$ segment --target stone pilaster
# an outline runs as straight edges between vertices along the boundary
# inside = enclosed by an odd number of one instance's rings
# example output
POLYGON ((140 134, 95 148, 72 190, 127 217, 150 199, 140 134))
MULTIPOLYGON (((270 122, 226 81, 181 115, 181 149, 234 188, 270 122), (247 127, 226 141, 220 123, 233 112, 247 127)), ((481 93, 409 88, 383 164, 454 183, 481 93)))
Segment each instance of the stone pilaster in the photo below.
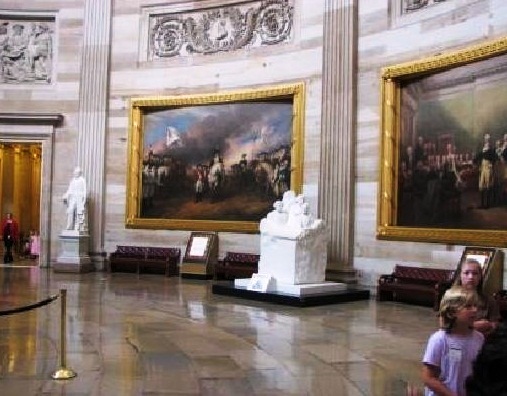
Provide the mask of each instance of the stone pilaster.
POLYGON ((355 84, 357 40, 357 0, 326 0, 324 18, 323 98, 321 152, 321 168, 319 184, 319 216, 325 219, 330 231, 328 274, 348 282, 355 279, 352 266, 353 252, 354 220, 353 209, 354 205, 355 165, 356 88, 355 84))
POLYGON ((111 0, 86 0, 85 6, 83 47, 80 86, 77 165, 81 166, 86 179, 89 192, 89 219, 90 241, 90 256, 97 267, 102 267, 103 263, 102 254, 104 250, 104 234, 105 160, 105 145, 107 110, 109 63, 112 9, 111 0))

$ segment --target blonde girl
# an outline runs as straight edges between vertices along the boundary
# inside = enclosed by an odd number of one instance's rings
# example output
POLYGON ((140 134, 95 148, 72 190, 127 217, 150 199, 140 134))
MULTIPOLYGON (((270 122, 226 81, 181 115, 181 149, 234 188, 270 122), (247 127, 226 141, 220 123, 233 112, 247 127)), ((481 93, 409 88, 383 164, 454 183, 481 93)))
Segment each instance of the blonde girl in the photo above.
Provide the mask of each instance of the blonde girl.
POLYGON ((492 297, 485 296, 483 292, 483 276, 481 264, 475 259, 468 257, 461 266, 460 273, 456 278, 455 285, 462 286, 468 290, 473 290, 477 292, 479 300, 477 306, 478 311, 474 324, 474 328, 482 333, 486 336, 494 330, 500 319, 500 314, 498 306, 492 297))
POLYGON ((476 317, 479 298, 476 292, 460 286, 454 286, 444 294, 439 308, 440 329, 430 336, 423 359, 422 379, 425 385, 425 396, 437 395, 446 396, 466 396, 465 389, 465 380, 472 372, 472 365, 484 342, 484 335, 473 328, 476 317))

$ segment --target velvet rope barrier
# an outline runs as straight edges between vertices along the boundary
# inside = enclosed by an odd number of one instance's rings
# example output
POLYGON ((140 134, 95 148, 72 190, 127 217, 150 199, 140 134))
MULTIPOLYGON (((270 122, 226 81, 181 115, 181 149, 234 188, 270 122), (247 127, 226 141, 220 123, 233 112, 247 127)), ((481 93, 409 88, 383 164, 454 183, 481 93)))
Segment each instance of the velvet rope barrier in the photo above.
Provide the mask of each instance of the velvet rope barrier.
POLYGON ((0 316, 3 316, 15 314, 32 310, 49 304, 55 300, 59 297, 59 295, 55 295, 35 303, 28 305, 18 307, 6 310, 0 310, 0 316))
POLYGON ((47 305, 54 301, 59 297, 61 298, 61 307, 60 330, 60 355, 59 360, 60 362, 59 369, 52 374, 52 379, 63 380, 74 378, 77 374, 71 369, 66 366, 66 301, 67 289, 61 289, 60 294, 52 296, 38 302, 31 304, 6 310, 0 310, 0 316, 10 315, 28 311, 47 305))

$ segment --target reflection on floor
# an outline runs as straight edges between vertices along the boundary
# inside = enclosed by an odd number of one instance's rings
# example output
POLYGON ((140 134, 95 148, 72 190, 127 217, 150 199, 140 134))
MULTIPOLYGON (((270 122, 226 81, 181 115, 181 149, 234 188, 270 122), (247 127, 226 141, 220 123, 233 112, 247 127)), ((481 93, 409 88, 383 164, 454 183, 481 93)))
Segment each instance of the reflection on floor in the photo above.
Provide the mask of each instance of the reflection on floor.
POLYGON ((420 359, 428 336, 437 327, 436 314, 429 308, 370 300, 308 308, 289 307, 213 295, 210 282, 150 275, 93 273, 85 274, 56 274, 47 269, 1 266, 0 271, 0 311, 31 303, 58 293, 60 289, 67 289, 67 366, 79 374, 72 380, 51 380, 51 374, 59 368, 60 300, 32 311, 0 317, 0 392, 2 396, 19 395, 239 395, 404 395, 407 383, 419 383, 420 359))

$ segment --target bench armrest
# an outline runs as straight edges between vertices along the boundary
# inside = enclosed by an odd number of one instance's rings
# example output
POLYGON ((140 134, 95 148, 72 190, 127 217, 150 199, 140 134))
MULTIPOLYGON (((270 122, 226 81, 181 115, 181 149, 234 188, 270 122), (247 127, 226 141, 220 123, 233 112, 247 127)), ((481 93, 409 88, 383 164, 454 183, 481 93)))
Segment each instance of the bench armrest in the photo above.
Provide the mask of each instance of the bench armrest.
POLYGON ((385 274, 381 275, 378 282, 380 283, 378 284, 394 283, 396 280, 394 274, 385 274))

